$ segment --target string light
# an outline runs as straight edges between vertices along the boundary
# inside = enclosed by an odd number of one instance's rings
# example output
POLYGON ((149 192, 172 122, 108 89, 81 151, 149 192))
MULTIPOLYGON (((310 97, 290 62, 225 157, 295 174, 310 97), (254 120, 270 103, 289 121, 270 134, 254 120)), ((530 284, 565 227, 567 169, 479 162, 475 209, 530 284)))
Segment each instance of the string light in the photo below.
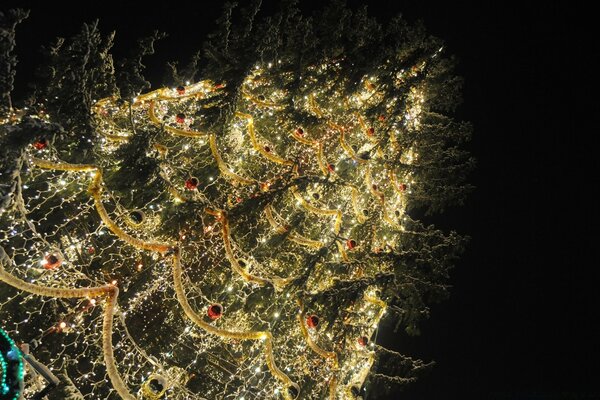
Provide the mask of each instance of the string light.
MULTIPOLYGON (((285 59, 256 64, 243 82, 231 121, 219 133, 197 128, 215 105, 223 100, 226 84, 207 80, 138 94, 128 102, 112 97, 94 100, 92 110, 101 140, 94 142, 95 164, 69 163, 58 158, 60 141, 45 149, 28 149, 27 161, 31 168, 20 171, 22 195, 0 229, 10 263, 2 266, 0 279, 22 291, 18 298, 43 304, 14 328, 37 327, 44 309, 56 309, 62 301, 70 312, 59 323, 63 348, 48 360, 51 367, 65 367, 74 387, 81 385, 87 396, 109 396, 111 385, 122 398, 131 399, 138 395, 151 399, 167 391, 170 398, 245 398, 251 388, 265 398, 312 398, 326 390, 330 399, 343 398, 353 386, 361 387, 375 360, 375 344, 357 346, 357 337, 372 338, 389 305, 380 298, 378 275, 395 273, 393 260, 381 256, 399 251, 412 222, 405 214, 421 181, 408 166, 418 165, 423 149, 411 138, 421 129, 428 110, 426 86, 416 83, 401 87, 406 96, 388 98, 384 75, 400 81, 424 72, 428 63, 417 62, 414 69, 391 73, 392 60, 357 81, 351 93, 344 92, 330 77, 342 68, 339 59, 312 66, 300 76, 280 72, 285 59), (119 191, 120 152, 136 137, 131 120, 140 132, 161 129, 143 153, 158 166, 148 185, 126 192, 119 191), (334 318, 318 295, 331 294, 349 279, 363 279, 366 287, 337 311, 341 317, 334 318), (65 261, 58 270, 47 271, 47 256, 52 248, 63 249, 65 261), (303 92, 291 93, 286 88, 298 79, 302 81, 303 92), (152 345, 157 337, 168 337, 168 349, 152 345), (193 386, 202 387, 207 393, 190 394, 193 386), (143 221, 133 220, 132 211, 144 216, 143 221), (208 369, 211 379, 196 379, 208 369), (306 316, 317 317, 308 326, 306 316), (300 121, 294 114, 311 116, 300 121)), ((3 297, 0 306, 11 305, 14 299, 3 297)), ((35 340, 47 340, 43 330, 35 340)))

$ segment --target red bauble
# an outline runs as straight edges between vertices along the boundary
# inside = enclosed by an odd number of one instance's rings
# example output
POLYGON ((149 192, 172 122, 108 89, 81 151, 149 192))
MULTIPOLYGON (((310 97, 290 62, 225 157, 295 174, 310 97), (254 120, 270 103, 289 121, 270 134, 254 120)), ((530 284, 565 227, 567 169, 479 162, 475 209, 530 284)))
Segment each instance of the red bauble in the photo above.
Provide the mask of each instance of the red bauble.
POLYGON ((196 189, 199 183, 199 181, 196 177, 192 177, 188 179, 187 179, 185 183, 185 185, 186 189, 191 190, 192 190, 196 189))
POLYGON ((220 89, 224 87, 224 85, 222 84, 218 84, 214 86, 213 89, 220 89))
POLYGON ((180 113, 176 115, 176 122, 180 124, 183 124, 185 121, 185 114, 181 113, 180 113))
POLYGON ((177 93, 180 95, 186 94, 185 93, 186 90, 184 86, 178 86, 176 89, 177 93))
POLYGON ((347 248, 351 250, 355 248, 357 244, 355 240, 353 239, 348 239, 346 243, 347 247, 347 248))
POLYGON ((48 145, 47 139, 43 138, 40 138, 33 143, 33 145, 35 149, 40 150, 45 149, 48 145))
POLYGON ((400 191, 405 191, 407 189, 407 185, 403 183, 401 185, 400 183, 398 187, 400 191))
POLYGON ((332 164, 328 164, 328 166, 327 167, 330 172, 334 172, 335 170, 335 166, 332 164))
POLYGON ((219 319, 222 315, 223 311, 223 308, 221 304, 216 303, 209 306, 207 312, 208 317, 213 320, 219 319))
POLYGON ((58 268, 61 264, 62 262, 60 258, 54 254, 48 254, 49 255, 46 255, 44 260, 45 262, 44 264, 44 268, 48 270, 52 270, 58 268))
POLYGON ((369 339, 365 336, 363 336, 358 338, 358 343, 362 346, 367 346, 369 342, 369 339))
POLYGON ((301 136, 305 135, 304 134, 304 132, 302 128, 297 128, 295 131, 296 135, 301 136))
POLYGON ((379 115, 378 118, 379 121, 381 122, 385 121, 386 117, 383 115, 379 115))
POLYGON ((373 136, 375 132, 375 129, 373 127, 369 127, 371 128, 368 128, 367 133, 368 136, 373 136))
POLYGON ((373 184, 372 187, 373 190, 377 191, 378 189, 378 188, 377 184, 373 184))
POLYGON ((271 150, 269 146, 264 146, 264 150, 267 152, 270 152, 271 150))
POLYGON ((306 321, 307 325, 311 328, 316 328, 319 324, 320 321, 318 316, 314 315, 311 315, 307 317, 306 321))

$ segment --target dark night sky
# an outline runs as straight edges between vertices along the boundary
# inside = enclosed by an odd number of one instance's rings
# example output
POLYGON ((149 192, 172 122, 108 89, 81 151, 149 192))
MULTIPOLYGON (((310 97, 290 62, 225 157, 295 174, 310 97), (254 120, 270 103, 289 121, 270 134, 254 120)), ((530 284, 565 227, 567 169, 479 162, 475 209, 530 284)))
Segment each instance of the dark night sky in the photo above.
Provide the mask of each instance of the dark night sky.
MULTIPOLYGON (((599 168, 594 146, 585 144, 586 137, 599 133, 580 124, 595 115, 583 113, 576 103, 591 97, 591 75, 585 71, 589 63, 584 57, 587 21, 583 17, 591 11, 573 6, 570 10, 548 2, 542 6, 503 2, 465 7, 452 2, 400 1, 368 1, 370 14, 384 18, 401 11, 408 20, 422 19, 430 32, 446 40, 448 52, 459 56, 458 73, 465 78, 464 101, 456 115, 473 123, 476 131, 470 147, 479 163, 470 180, 477 187, 464 207, 454 208, 435 220, 437 225, 455 229, 472 237, 468 250, 453 270, 451 299, 432 308, 432 318, 423 324, 420 338, 381 332, 379 343, 438 364, 433 371, 392 399, 600 399, 600 380, 591 371, 600 355, 596 285, 599 275, 591 244, 598 241, 597 179, 590 172, 599 168)), ((164 60, 185 59, 200 46, 203 36, 213 28, 221 2, 187 7, 179 2, 166 2, 143 10, 129 6, 107 7, 105 2, 84 2, 76 6, 58 6, 54 4, 23 5, 32 9, 31 17, 18 31, 19 56, 22 62, 17 84, 23 85, 30 78, 33 65, 41 60, 36 49, 54 37, 74 34, 83 22, 99 17, 105 30, 117 29, 116 55, 123 54, 136 39, 156 28, 172 35, 157 46, 158 55, 149 62, 150 78, 159 84, 164 60)), ((315 1, 301 1, 303 9, 310 10, 315 1)))

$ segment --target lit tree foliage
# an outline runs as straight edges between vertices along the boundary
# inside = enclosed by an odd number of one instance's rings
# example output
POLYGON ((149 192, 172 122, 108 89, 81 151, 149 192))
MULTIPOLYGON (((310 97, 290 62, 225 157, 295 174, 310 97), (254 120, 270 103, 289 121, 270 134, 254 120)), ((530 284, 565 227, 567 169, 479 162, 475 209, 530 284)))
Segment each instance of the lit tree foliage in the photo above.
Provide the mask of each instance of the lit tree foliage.
MULTIPOLYGON (((451 113, 459 99, 460 80, 452 72, 454 60, 445 56, 442 41, 398 17, 384 26, 368 16, 365 9, 351 10, 336 0, 313 17, 303 16, 295 1, 285 1, 275 14, 261 17, 259 0, 242 9, 228 3, 214 33, 184 69, 168 64, 169 86, 152 91, 143 74, 142 58, 154 52, 153 43, 165 35, 156 33, 141 42, 130 58, 112 65, 113 34, 102 35, 97 23, 85 24, 79 34, 50 46, 32 107, 5 110, 0 128, 1 168, 0 259, 1 323, 17 341, 30 343, 35 356, 54 368, 63 382, 52 398, 245 399, 279 398, 342 399, 381 395, 393 385, 412 381, 429 364, 379 347, 375 340, 380 320, 387 317, 410 333, 415 333, 430 304, 446 297, 448 272, 465 242, 462 236, 422 224, 415 215, 441 211, 445 205, 460 203, 470 188, 464 177, 474 162, 461 146, 470 136, 469 124, 452 120, 451 113)), ((9 97, 14 73, 13 47, 15 22, 2 22, 2 48, 8 61, 2 72, 3 100, 9 97)), ((21 20, 27 13, 13 12, 13 21, 21 20)), ((35 390, 36 380, 29 377, 28 390, 35 390)))

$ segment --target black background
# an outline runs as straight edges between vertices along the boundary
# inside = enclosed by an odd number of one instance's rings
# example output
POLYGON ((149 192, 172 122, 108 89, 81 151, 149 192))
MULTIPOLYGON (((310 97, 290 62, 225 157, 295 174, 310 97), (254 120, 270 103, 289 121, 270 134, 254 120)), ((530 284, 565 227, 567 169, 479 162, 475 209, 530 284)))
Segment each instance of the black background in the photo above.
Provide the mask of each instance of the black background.
MULTIPOLYGON (((591 173, 599 168, 592 137, 599 133, 593 124, 598 115, 597 101, 592 100, 595 71, 590 60, 596 49, 587 43, 591 37, 593 11, 573 3, 570 7, 549 2, 539 6, 516 3, 466 5, 447 1, 440 4, 422 1, 369 1, 369 13, 384 20, 400 11, 410 22, 422 18, 429 32, 445 40, 447 52, 459 57, 458 73, 465 78, 464 101, 457 111, 457 118, 472 121, 476 132, 469 146, 479 163, 470 180, 477 188, 463 207, 452 208, 435 220, 437 225, 472 236, 468 249, 453 271, 451 299, 432 308, 432 317, 422 325, 422 336, 413 338, 382 330, 377 341, 385 346, 437 363, 432 372, 390 399, 600 399, 600 380, 594 371, 600 355, 596 285, 599 281, 596 243, 598 239, 597 178, 591 173), (591 103, 594 112, 583 111, 591 103)), ((33 9, 30 18, 18 29, 19 74, 17 78, 17 95, 24 92, 26 82, 32 78, 34 66, 41 61, 38 49, 55 37, 76 34, 82 23, 100 17, 103 30, 117 30, 115 56, 124 55, 137 38, 159 28, 171 36, 157 45, 157 55, 148 61, 148 78, 160 85, 165 60, 184 60, 201 45, 204 35, 212 30, 222 2, 197 2, 189 6, 179 2, 164 2, 154 5, 125 5, 125 1, 115 6, 105 2, 84 2, 74 5, 19 3, 3 3, 2 8, 18 5, 33 9)), ((308 12, 320 2, 301 0, 301 7, 308 12)), ((275 1, 268 1, 265 8, 273 10, 275 1)))

